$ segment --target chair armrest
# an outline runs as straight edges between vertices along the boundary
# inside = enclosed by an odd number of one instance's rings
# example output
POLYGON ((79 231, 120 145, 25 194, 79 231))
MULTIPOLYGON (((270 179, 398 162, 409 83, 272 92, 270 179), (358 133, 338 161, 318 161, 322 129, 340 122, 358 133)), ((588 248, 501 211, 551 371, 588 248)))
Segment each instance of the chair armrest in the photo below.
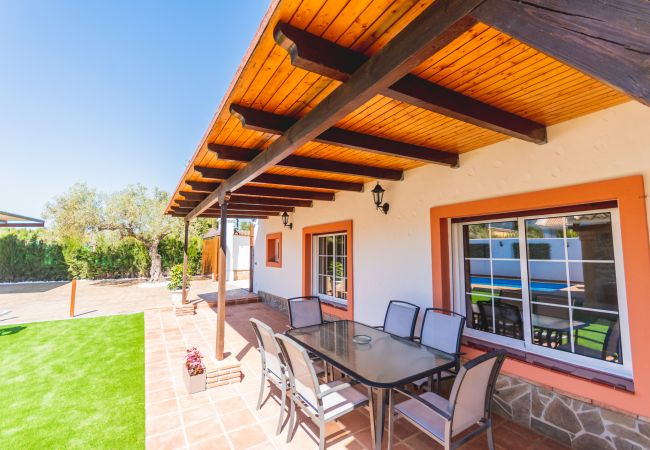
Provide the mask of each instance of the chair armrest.
POLYGON ((379 326, 374 326, 371 328, 379 329, 383 331, 384 327, 383 325, 379 326))
POLYGON ((330 388, 318 394, 318 398, 322 398, 333 393, 346 389, 352 386, 350 383, 343 383, 331 388, 330 388))
POLYGON ((410 339, 416 342, 421 342, 421 337, 414 336, 410 339))
POLYGON ((452 416, 446 411, 441 410, 441 409, 417 395, 413 394, 402 388, 395 388, 395 390, 412 399, 417 401, 421 403, 438 415, 442 417, 447 420, 451 420, 452 416))

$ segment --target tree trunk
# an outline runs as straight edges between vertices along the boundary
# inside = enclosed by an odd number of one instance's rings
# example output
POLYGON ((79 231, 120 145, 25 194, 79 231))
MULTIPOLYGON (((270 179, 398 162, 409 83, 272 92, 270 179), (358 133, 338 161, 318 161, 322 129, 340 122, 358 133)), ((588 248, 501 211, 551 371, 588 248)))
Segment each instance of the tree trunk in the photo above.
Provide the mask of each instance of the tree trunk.
POLYGON ((151 262, 150 271, 150 282, 158 282, 162 278, 161 257, 158 251, 158 241, 154 240, 149 246, 148 250, 151 262))

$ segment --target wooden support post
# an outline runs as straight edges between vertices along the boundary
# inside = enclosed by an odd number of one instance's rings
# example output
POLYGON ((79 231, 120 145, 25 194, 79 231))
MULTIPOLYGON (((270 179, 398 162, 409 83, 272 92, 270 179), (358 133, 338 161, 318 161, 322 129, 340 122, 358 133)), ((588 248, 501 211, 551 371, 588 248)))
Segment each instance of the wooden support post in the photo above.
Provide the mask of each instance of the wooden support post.
POLYGON ((218 315, 216 343, 216 358, 219 362, 224 359, 225 322, 226 294, 226 265, 227 243, 227 200, 223 200, 220 204, 221 211, 220 216, 220 246, 218 260, 218 308, 217 313, 218 315))
POLYGON ((187 304, 187 294, 188 256, 188 241, 189 223, 189 219, 184 222, 184 235, 183 258, 183 266, 182 289, 182 304, 187 304))
POLYGON ((69 317, 74 317, 75 313, 75 308, 76 288, 76 279, 73 279, 71 283, 71 289, 70 306, 69 317))
POLYGON ((253 292, 253 287, 254 265, 254 232, 255 228, 253 223, 251 221, 249 232, 250 257, 249 268, 249 292, 253 292))

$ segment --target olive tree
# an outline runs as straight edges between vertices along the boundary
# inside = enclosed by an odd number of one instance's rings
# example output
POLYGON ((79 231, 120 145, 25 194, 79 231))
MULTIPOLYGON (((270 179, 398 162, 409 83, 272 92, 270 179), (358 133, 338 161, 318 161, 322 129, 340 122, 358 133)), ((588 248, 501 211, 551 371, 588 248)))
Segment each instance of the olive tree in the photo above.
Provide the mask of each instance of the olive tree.
POLYGON ((157 248, 164 237, 171 234, 181 234, 183 220, 163 214, 170 195, 157 188, 150 189, 139 184, 128 186, 124 189, 108 195, 102 194, 82 183, 74 184, 65 194, 56 197, 45 206, 44 217, 53 221, 48 226, 56 240, 64 242, 71 239, 86 243, 92 242, 97 233, 110 232, 121 238, 130 237, 140 242, 147 248, 151 262, 149 277, 150 281, 159 281, 162 276, 161 257, 157 248))

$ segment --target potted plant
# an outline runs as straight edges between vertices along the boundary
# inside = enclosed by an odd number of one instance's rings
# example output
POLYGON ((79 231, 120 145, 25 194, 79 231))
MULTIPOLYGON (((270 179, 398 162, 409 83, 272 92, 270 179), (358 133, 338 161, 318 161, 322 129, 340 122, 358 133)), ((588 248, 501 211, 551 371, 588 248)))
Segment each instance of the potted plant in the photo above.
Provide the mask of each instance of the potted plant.
MULTIPOLYGON (((182 292, 183 272, 183 268, 182 264, 177 264, 172 267, 170 271, 170 280, 167 287, 171 292, 172 304, 178 306, 182 304, 182 292)), ((190 269, 188 266, 187 281, 186 288, 189 289, 192 274, 190 269)))
POLYGON ((206 381, 207 377, 206 368, 202 361, 203 356, 196 347, 188 348, 185 358, 183 376, 188 393, 191 394, 206 390, 206 381))

